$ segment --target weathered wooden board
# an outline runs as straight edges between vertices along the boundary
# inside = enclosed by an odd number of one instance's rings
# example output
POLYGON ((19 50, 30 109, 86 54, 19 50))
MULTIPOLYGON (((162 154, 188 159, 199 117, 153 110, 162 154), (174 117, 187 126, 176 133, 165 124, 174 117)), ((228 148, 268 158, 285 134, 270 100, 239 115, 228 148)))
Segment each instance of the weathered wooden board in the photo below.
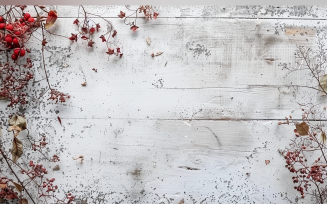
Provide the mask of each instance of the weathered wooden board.
MULTIPOLYGON (((290 115, 297 119, 301 119, 301 111, 296 102, 322 102, 326 99, 308 88, 295 88, 289 85, 315 85, 304 71, 289 74, 278 65, 285 63, 294 64, 295 45, 316 46, 318 28, 323 28, 327 24, 320 19, 326 18, 326 6, 283 6, 279 8, 270 6, 155 6, 161 17, 154 21, 138 20, 139 29, 134 34, 116 15, 125 6, 85 6, 90 12, 102 14, 112 22, 118 32, 114 43, 121 47, 124 55, 121 59, 105 55, 106 48, 99 38, 101 32, 94 34, 94 48, 88 48, 85 42, 71 43, 68 39, 47 35, 46 60, 50 84, 59 90, 70 94, 71 98, 64 104, 48 101, 48 93, 39 98, 47 87, 41 61, 40 42, 37 35, 29 45, 33 54, 35 79, 30 88, 36 90, 30 94, 30 104, 24 107, 6 108, 7 103, 1 100, 0 109, 3 136, 2 140, 10 144, 10 137, 6 130, 6 120, 11 113, 21 112, 26 115, 31 136, 36 137, 43 132, 50 138, 51 153, 59 153, 61 171, 49 172, 64 191, 72 191, 80 204, 87 199, 87 203, 179 203, 182 198, 187 203, 311 203, 309 198, 299 200, 291 182, 291 176, 284 167, 284 160, 278 151, 286 146, 293 135, 293 126, 278 126, 277 122, 290 115), (83 163, 71 159, 78 155, 85 155, 83 163), (159 57, 151 58, 151 52, 164 52, 159 57), (149 47, 145 40, 149 37, 153 40, 149 47), (57 116, 61 118, 62 126, 58 123, 57 116), (87 86, 80 86, 86 80, 87 86), (271 160, 267 166, 264 160, 271 160)), ((78 6, 54 6, 60 17, 50 31, 67 37, 77 32, 73 22, 78 13, 78 6)), ((35 157, 22 133, 19 137, 23 140, 27 153, 19 162, 26 162, 35 157)), ((105 26, 101 19, 96 19, 104 30, 105 26)), ((48 164, 50 169, 55 165, 48 164)))
MULTIPOLYGON (((326 19, 326 12, 327 8, 326 5, 276 5, 241 5, 237 6, 231 5, 196 5, 198 6, 190 5, 154 5, 153 9, 159 13, 159 17, 170 18, 182 17, 191 18, 206 18, 210 17, 227 18, 276 18, 274 19, 283 18, 308 19, 319 19, 323 20, 326 19)), ((113 5, 109 6, 97 5, 88 5, 83 7, 85 7, 86 11, 96 14, 100 14, 104 17, 117 17, 120 11, 126 12, 128 14, 128 9, 123 5, 113 5)), ((50 8, 58 11, 60 16, 63 17, 76 18, 78 14, 78 6, 65 6, 62 5, 58 6, 51 6, 50 8)), ((136 9, 138 5, 127 5, 131 9, 136 9)), ((35 9, 31 8, 28 10, 33 13, 35 9)))

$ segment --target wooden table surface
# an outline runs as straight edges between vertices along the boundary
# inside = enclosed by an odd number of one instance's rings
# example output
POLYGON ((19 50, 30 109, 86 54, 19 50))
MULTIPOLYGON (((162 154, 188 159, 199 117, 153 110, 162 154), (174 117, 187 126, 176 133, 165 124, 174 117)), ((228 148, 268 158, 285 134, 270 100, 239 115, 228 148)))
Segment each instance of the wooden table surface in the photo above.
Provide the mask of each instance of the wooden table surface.
MULTIPOLYGON (((310 83, 307 73, 301 71, 290 74, 279 65, 286 63, 294 66, 294 52, 297 45, 315 47, 317 40, 317 28, 326 26, 327 6, 153 6, 159 14, 158 20, 147 21, 141 18, 137 21, 139 28, 134 34, 117 16, 120 10, 128 12, 124 6, 85 6, 88 12, 99 14, 111 21, 118 32, 115 43, 120 46, 124 54, 121 59, 106 54, 106 48, 95 33, 94 48, 89 48, 85 42, 71 43, 68 39, 47 35, 46 60, 50 83, 55 88, 72 96, 64 104, 48 101, 49 93, 38 99, 47 86, 41 60, 40 41, 35 37, 29 42, 32 52, 35 79, 31 84, 30 105, 14 108, 7 108, 8 101, 0 101, 0 112, 2 123, 3 141, 8 142, 8 150, 11 138, 6 130, 8 116, 16 112, 24 113, 32 136, 38 137, 38 133, 45 133, 49 138, 50 155, 56 152, 60 157, 60 171, 49 170, 49 176, 55 177, 62 194, 70 190, 76 197, 77 203, 143 203, 178 204, 183 198, 186 203, 313 203, 309 197, 299 200, 300 194, 294 190, 291 175, 285 167, 285 161, 278 151, 288 145, 290 139, 294 137, 293 126, 279 126, 277 122, 292 114, 294 119, 301 119, 301 112, 298 103, 308 99, 316 101, 324 100, 317 92, 306 88, 295 88, 289 85, 304 85, 310 83), (83 164, 71 158, 78 155, 84 155, 83 164), (151 52, 164 52, 160 56, 152 58, 151 52), (150 37, 152 41, 150 47, 145 41, 150 37), (61 118, 62 127, 58 121, 57 115, 61 118), (80 86, 86 80, 87 86, 80 86), (267 166, 264 160, 271 160, 267 166)), ((78 6, 50 6, 57 11, 59 17, 51 32, 67 36, 77 31, 73 23, 78 14, 78 6)), ((19 162, 26 162, 34 157, 25 142, 26 153, 19 162)), ((105 27, 104 20, 94 17, 94 21, 105 27)), ((18 136, 26 141, 24 133, 18 136)), ((47 167, 51 169, 55 164, 49 163, 47 167)))

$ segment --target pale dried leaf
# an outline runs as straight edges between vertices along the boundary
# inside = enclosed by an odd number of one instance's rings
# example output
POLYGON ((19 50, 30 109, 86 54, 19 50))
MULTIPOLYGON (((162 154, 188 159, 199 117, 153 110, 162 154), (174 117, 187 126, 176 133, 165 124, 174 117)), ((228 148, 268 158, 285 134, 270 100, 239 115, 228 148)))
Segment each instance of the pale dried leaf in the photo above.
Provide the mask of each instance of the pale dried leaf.
POLYGON ((7 186, 7 184, 0 184, 0 188, 6 188, 7 186))
POLYGON ((23 188, 20 184, 17 183, 12 181, 12 182, 15 186, 18 191, 21 192, 22 192, 23 188))
POLYGON ((150 46, 151 42, 151 39, 149 38, 147 38, 146 41, 149 46, 150 46))
POLYGON ((326 135, 324 131, 322 131, 321 136, 322 143, 325 144, 326 142, 326 135))
POLYGON ((180 200, 181 201, 177 204, 184 204, 184 199, 180 200))
POLYGON ((318 88, 321 90, 321 95, 326 95, 323 91, 327 92, 327 74, 323 75, 319 80, 320 86, 322 86, 318 88))
POLYGON ((157 51, 156 56, 158 56, 162 54, 164 53, 162 52, 158 52, 157 51))
POLYGON ((23 146, 22 142, 15 137, 14 136, 13 142, 13 146, 11 151, 12 155, 12 159, 14 163, 15 162, 20 158, 23 153, 23 146))
POLYGON ((21 128, 21 130, 25 130, 27 128, 26 123, 26 121, 24 117, 16 115, 15 115, 7 122, 9 122, 9 126, 16 126, 21 128))
POLYGON ((59 165, 56 165, 53 169, 53 171, 59 171, 60 169, 59 165))
POLYGON ((268 165, 270 162, 270 160, 265 160, 265 164, 268 165))
POLYGON ((21 199, 21 204, 28 204, 28 200, 26 199, 21 199))
POLYGON ((85 86, 86 86, 86 82, 84 82, 80 85, 85 86))
POLYGON ((298 123, 294 124, 296 125, 296 128, 300 136, 308 135, 309 131, 309 125, 307 123, 303 122, 302 123, 298 123))
POLYGON ((48 14, 48 16, 46 20, 46 24, 43 26, 47 29, 50 28, 55 22, 57 19, 57 12, 55 10, 51 10, 48 14))
POLYGON ((81 162, 83 162, 84 158, 84 156, 80 155, 72 158, 75 160, 80 159, 81 159, 81 162))

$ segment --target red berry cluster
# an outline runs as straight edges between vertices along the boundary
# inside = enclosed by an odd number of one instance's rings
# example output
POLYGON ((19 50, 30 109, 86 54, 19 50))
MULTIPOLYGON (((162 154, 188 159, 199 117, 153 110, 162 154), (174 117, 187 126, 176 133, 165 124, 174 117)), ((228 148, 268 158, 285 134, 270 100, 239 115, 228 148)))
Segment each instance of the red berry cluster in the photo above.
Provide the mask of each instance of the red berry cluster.
POLYGON ((67 204, 69 204, 76 199, 75 198, 71 193, 68 193, 67 197, 68 201, 67 204))
POLYGON ((17 194, 12 190, 7 187, 3 188, 0 188, 0 198, 3 199, 11 200, 16 199, 18 198, 17 194))
POLYGON ((0 186, 0 199, 4 199, 11 200, 13 199, 18 198, 16 193, 11 190, 11 189, 7 187, 7 182, 8 184, 9 180, 7 177, 1 177, 0 180, 0 184, 4 185, 6 187, 1 188, 0 186))
POLYGON ((58 189, 58 187, 56 184, 54 187, 53 183, 55 180, 55 178, 51 178, 53 179, 48 180, 50 179, 46 179, 46 181, 43 181, 43 183, 42 187, 47 189, 46 190, 47 193, 51 191, 54 192, 58 189))
POLYGON ((32 149, 35 151, 39 151, 43 148, 45 148, 48 143, 46 141, 46 137, 45 135, 41 135, 42 138, 39 139, 38 144, 35 142, 32 144, 32 149))
POLYGON ((60 161, 59 156, 57 155, 53 155, 53 157, 51 161, 56 162, 60 161))
MULTIPOLYGON (((294 173, 297 175, 292 177, 293 183, 298 183, 299 185, 293 187, 301 194, 303 198, 306 190, 307 193, 308 189, 308 187, 312 185, 309 183, 324 183, 324 178, 322 178, 327 176, 326 169, 325 169, 327 165, 318 165, 317 163, 321 160, 320 159, 319 157, 315 162, 316 164, 314 164, 310 167, 309 168, 306 164, 307 160, 304 155, 301 151, 288 151, 285 156, 286 161, 287 165, 284 166, 292 173, 294 173)), ((302 149, 304 149, 303 146, 302 149)))
POLYGON ((70 95, 66 94, 65 94, 54 89, 51 89, 51 93, 49 94, 51 94, 50 98, 47 99, 50 100, 56 100, 56 104, 57 103, 59 99, 60 102, 65 102, 65 98, 70 98, 70 95))
POLYGON ((44 168, 42 164, 34 164, 33 161, 30 161, 29 163, 29 167, 31 167, 31 170, 27 171, 25 170, 21 170, 21 173, 24 174, 26 173, 31 179, 33 179, 37 177, 43 178, 41 177, 45 176, 43 175, 48 173, 46 169, 44 168))
POLYGON ((23 105, 28 103, 28 101, 26 101, 26 93, 21 92, 27 87, 28 83, 32 78, 33 80, 33 75, 29 70, 32 66, 32 62, 28 57, 27 60, 26 64, 19 68, 14 68, 14 66, 10 65, 9 62, 3 65, 0 64, 0 77, 2 80, 2 85, 3 85, 0 90, 0 96, 4 98, 7 98, 11 100, 11 103, 7 106, 12 106, 19 103, 23 105))
POLYGON ((7 20, 1 16, 0 17, 0 30, 5 30, 2 32, 0 32, 0 38, 2 42, 7 49, 14 49, 12 56, 11 55, 12 60, 16 60, 20 57, 22 57, 25 55, 26 51, 24 47, 25 42, 28 40, 33 29, 35 19, 31 17, 30 13, 25 13, 23 17, 13 22, 7 22, 7 20))

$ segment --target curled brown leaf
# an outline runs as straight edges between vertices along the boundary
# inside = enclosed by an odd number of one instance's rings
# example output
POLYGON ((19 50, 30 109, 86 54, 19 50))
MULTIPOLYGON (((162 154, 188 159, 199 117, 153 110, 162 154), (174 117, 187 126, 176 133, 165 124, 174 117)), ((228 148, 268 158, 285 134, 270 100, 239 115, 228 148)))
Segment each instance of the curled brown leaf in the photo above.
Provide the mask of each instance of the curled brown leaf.
POLYGON ((51 10, 48 14, 48 16, 46 20, 46 24, 43 26, 47 29, 50 28, 55 22, 57 19, 57 12, 55 10, 51 10))
POLYGON ((297 131, 300 136, 308 135, 309 133, 309 125, 305 122, 301 122, 303 123, 297 123, 295 124, 296 126, 297 131))
POLYGON ((14 163, 15 162, 22 156, 23 152, 23 145, 21 141, 15 137, 14 136, 13 142, 13 146, 11 151, 12 155, 12 159, 14 163))

